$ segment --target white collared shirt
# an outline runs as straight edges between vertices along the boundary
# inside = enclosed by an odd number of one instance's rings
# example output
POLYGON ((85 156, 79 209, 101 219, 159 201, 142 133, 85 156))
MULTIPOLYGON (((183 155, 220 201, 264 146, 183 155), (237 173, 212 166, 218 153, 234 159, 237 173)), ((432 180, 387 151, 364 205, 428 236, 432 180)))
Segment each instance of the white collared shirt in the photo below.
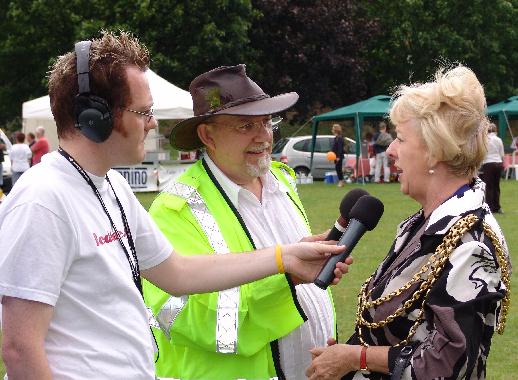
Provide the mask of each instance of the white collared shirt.
MULTIPOLYGON (((219 184, 239 213, 251 235, 257 249, 273 246, 277 243, 286 244, 297 242, 303 237, 310 234, 307 227, 293 203, 287 195, 288 189, 269 172, 260 177, 262 185, 262 201, 259 201, 253 193, 231 181, 215 164, 206 153, 204 158, 219 184)), ((311 355, 308 350, 318 346, 325 346, 328 338, 332 337, 334 329, 334 316, 332 303, 327 292, 312 284, 296 285, 297 298, 308 319, 305 323, 283 338, 279 340, 280 362, 284 373, 287 379, 300 379, 305 378, 305 370, 311 363, 311 355)))

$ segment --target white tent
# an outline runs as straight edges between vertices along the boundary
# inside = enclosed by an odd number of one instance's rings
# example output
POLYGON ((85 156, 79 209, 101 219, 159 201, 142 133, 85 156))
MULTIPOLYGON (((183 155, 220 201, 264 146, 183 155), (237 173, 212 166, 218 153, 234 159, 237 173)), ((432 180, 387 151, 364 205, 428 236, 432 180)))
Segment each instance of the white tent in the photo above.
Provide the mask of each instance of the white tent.
MULTIPOLYGON (((189 92, 183 90, 164 79, 149 69, 146 72, 154 102, 153 108, 156 119, 185 119, 193 116, 192 105, 192 100, 189 92)), ((32 100, 23 103, 22 109, 23 129, 24 133, 34 132, 37 126, 41 125, 45 127, 47 137, 51 146, 51 150, 57 149, 58 143, 56 128, 50 106, 49 95, 32 100)), ((148 138, 152 146, 157 140, 156 131, 148 134, 148 138)))
POLYGON ((154 104, 153 108, 155 117, 159 120, 178 119, 185 119, 193 116, 193 105, 190 93, 172 84, 155 73, 151 70, 147 70, 147 75, 150 85, 150 89, 154 100, 154 104))

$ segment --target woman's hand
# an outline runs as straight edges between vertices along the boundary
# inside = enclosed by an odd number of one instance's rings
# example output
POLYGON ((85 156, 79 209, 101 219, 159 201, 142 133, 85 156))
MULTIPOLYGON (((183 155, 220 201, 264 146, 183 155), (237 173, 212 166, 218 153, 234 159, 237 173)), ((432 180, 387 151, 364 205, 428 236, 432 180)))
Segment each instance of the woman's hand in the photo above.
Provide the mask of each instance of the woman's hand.
POLYGON ((331 339, 327 341, 333 345, 326 347, 318 347, 311 350, 310 351, 313 357, 312 365, 306 370, 306 375, 311 380, 326 380, 339 379, 347 373, 358 370, 359 366, 361 346, 357 346, 341 344, 334 344, 336 342, 331 339))

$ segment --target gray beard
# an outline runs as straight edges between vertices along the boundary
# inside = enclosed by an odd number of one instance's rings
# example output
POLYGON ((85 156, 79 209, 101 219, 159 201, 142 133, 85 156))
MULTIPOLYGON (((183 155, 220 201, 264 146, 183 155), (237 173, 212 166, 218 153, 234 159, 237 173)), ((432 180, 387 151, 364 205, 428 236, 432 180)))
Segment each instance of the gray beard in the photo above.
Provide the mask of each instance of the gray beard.
POLYGON ((272 156, 268 155, 259 159, 256 164, 252 164, 248 163, 246 165, 246 170, 247 174, 253 177, 260 177, 266 174, 270 168, 271 164, 271 157, 272 156))

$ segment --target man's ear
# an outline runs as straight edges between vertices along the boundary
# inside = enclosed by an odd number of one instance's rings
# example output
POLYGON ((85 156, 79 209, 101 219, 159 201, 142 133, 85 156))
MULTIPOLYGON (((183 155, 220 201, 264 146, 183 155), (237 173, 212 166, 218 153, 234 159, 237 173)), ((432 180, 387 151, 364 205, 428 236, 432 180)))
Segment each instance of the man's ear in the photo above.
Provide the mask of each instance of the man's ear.
POLYGON ((197 133, 199 138, 205 147, 209 150, 214 150, 215 148, 215 143, 212 135, 213 131, 213 127, 207 124, 203 123, 202 123, 198 125, 197 129, 197 133))

